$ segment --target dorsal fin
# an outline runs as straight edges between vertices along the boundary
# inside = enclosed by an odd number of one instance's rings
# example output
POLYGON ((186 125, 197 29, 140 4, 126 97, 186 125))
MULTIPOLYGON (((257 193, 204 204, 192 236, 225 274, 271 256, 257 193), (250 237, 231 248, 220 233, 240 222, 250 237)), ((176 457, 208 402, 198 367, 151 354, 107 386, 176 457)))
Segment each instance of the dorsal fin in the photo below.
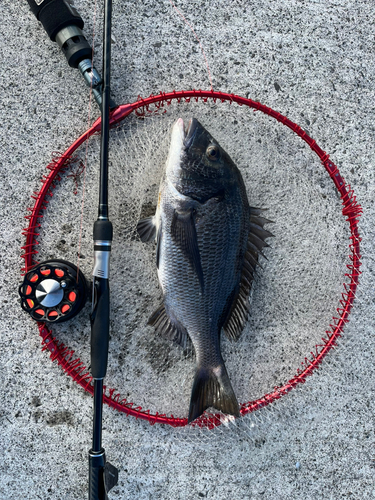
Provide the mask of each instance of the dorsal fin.
POLYGON ((265 257, 261 250, 269 245, 264 240, 274 235, 263 228, 264 224, 272 222, 260 216, 262 209, 250 207, 250 227, 246 252, 245 253, 244 260, 240 282, 237 291, 232 293, 233 301, 223 325, 223 329, 227 337, 231 340, 237 341, 241 335, 249 314, 249 297, 252 284, 257 266, 261 267, 258 261, 260 255, 265 257))

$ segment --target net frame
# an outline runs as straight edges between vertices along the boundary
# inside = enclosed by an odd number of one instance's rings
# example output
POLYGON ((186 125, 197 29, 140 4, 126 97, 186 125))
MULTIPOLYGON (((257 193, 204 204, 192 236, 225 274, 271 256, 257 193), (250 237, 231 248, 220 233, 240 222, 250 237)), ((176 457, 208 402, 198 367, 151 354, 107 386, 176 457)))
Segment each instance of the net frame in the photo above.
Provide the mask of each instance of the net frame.
MULTIPOLYGON (((334 183, 342 202, 342 214, 349 225, 350 232, 349 243, 349 262, 345 275, 344 290, 341 294, 341 299, 329 327, 320 343, 314 346, 309 357, 305 357, 296 371, 296 375, 281 386, 274 387, 274 390, 253 401, 240 404, 240 415, 244 416, 272 403, 289 393, 292 389, 301 384, 318 369, 326 355, 333 350, 342 334, 352 308, 359 282, 361 261, 360 246, 361 240, 358 228, 358 224, 362 209, 350 185, 346 183, 335 164, 330 160, 329 156, 301 127, 278 112, 256 101, 233 94, 214 91, 195 90, 183 91, 164 92, 144 98, 139 97, 134 103, 121 105, 112 112, 110 119, 110 126, 115 127, 129 115, 134 112, 137 116, 145 116, 149 114, 166 112, 166 107, 173 102, 208 101, 235 104, 248 107, 254 111, 259 111, 271 117, 290 129, 304 141, 319 158, 322 164, 334 183)), ((26 238, 26 243, 21 248, 23 252, 22 257, 25 262, 21 272, 26 275, 38 262, 34 259, 38 252, 36 248, 40 243, 38 239, 43 213, 48 207, 48 198, 53 196, 53 190, 62 179, 61 175, 74 161, 74 152, 93 135, 100 133, 101 121, 100 118, 63 153, 57 156, 47 167, 49 173, 42 177, 42 186, 39 192, 33 192, 32 199, 36 201, 25 217, 28 221, 28 227, 24 229, 23 234, 26 238)), ((49 351, 51 361, 56 361, 63 371, 87 392, 93 395, 93 379, 83 362, 75 356, 75 352, 54 337, 51 329, 44 323, 37 322, 39 333, 42 338, 42 351, 49 351)), ((111 407, 126 414, 148 421, 152 424, 158 423, 170 425, 174 427, 183 427, 187 425, 187 418, 176 418, 172 415, 153 413, 122 397, 115 389, 104 387, 103 401, 111 407)), ((229 417, 220 413, 205 414, 189 425, 212 429, 234 417, 229 417)))

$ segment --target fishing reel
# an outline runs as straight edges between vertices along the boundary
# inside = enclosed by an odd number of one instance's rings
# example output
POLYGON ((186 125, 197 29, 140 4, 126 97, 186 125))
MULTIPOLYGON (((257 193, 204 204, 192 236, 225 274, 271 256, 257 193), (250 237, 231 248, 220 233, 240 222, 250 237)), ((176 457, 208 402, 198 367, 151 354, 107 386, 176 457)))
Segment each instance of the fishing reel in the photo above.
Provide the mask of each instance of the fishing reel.
POLYGON ((89 293, 89 287, 85 277, 81 271, 74 265, 67 261, 55 259, 44 262, 37 265, 27 272, 22 283, 19 288, 19 292, 21 299, 21 307, 35 320, 40 322, 59 323, 69 320, 78 314, 85 304, 89 293))

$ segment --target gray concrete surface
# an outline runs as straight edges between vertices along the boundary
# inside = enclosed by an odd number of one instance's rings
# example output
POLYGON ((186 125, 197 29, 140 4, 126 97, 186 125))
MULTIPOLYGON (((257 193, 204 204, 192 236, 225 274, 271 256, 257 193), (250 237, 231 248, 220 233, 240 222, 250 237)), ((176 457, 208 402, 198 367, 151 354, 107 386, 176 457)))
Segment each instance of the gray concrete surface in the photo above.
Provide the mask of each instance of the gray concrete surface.
MULTIPOLYGON (((103 438, 108 457, 120 470, 119 482, 109 496, 114 499, 252 499, 375 499, 374 406, 374 187, 374 4, 364 1, 321 2, 268 0, 262 3, 229 1, 177 2, 199 36, 207 54, 215 89, 248 96, 281 112, 305 128, 330 155, 353 188, 364 210, 360 225, 363 259, 361 285, 350 320, 337 348, 306 383, 272 406, 229 426, 210 431, 153 426, 105 408, 103 438)), ((68 68, 57 46, 49 41, 24 2, 3 1, 1 5, 0 73, 2 126, 0 137, 1 226, 2 244, 1 261, 0 410, 0 499, 66 500, 87 498, 87 454, 91 439, 92 399, 41 352, 37 328, 18 306, 23 218, 53 152, 62 151, 85 130, 88 122, 88 93, 76 72, 68 68)), ((269 126, 267 120, 250 117, 255 158, 265 162, 256 179, 255 202, 266 203, 275 219, 293 202, 293 188, 296 207, 286 220, 276 220, 275 233, 279 232, 264 271, 257 280, 253 298, 255 312, 249 324, 254 336, 240 345, 254 355, 253 379, 264 392, 294 373, 297 363, 321 337, 330 320, 322 312, 327 301, 331 317, 338 304, 345 267, 348 241, 339 202, 325 176, 317 177, 308 151, 300 151, 293 135, 269 126), (306 279, 315 285, 303 288, 292 317, 284 317, 282 304, 300 274, 298 266, 305 257, 321 255, 327 272, 315 284, 313 271, 306 279), (296 180, 298 162, 306 164, 314 186, 311 190, 296 180), (288 267, 281 264, 283 255, 292 272, 277 296, 270 275, 288 277, 288 267), (289 231, 293 249, 278 244, 289 231), (303 313, 298 333, 291 328, 300 317, 299 303, 303 313), (274 150, 284 158, 285 165, 273 159, 274 150), (261 150, 258 137, 269 144, 261 150), (289 160, 292 167, 283 174, 289 160), (325 217, 326 207, 333 215, 325 217)), ((163 90, 209 88, 206 66, 193 36, 167 2, 145 2, 114 1, 113 95, 119 104, 163 90)), ((64 248, 62 228, 70 221, 74 196, 57 193, 57 202, 45 224, 42 256, 71 256, 75 251, 64 248)), ((74 344, 84 360, 88 352, 87 320, 83 317, 60 333, 74 344)), ((86 23, 86 32, 92 41, 94 21, 92 1, 76 0, 76 5, 86 23)), ((101 4, 96 14, 95 43, 100 68, 101 27, 101 4)), ((138 302, 132 297, 130 316, 140 325, 151 311, 134 312, 138 302)), ((121 362, 111 353, 109 375, 116 385, 121 362)), ((142 392, 147 388, 147 377, 138 384, 137 371, 131 371, 131 383, 142 392)), ((91 220, 84 224, 85 245, 90 249, 91 220)), ((112 351, 121 350, 121 338, 113 334, 112 351)), ((95 214, 96 207, 90 209, 90 196, 95 204, 95 193, 88 193, 87 214, 95 214)), ((160 350, 155 351, 153 376, 158 372, 160 350)), ((129 297, 141 286, 133 275, 129 297)), ((114 271, 121 268, 121 254, 114 254, 114 271)), ((160 378, 168 384, 173 376, 173 367, 160 378)), ((91 257, 88 253, 82 267, 89 274, 91 257)), ((247 368, 244 354, 238 374, 247 368)), ((99 116, 93 105, 90 118, 99 116)), ((241 162, 241 151, 233 152, 241 162)), ((232 367, 236 378, 236 356, 232 367)), ((132 173, 141 160, 137 158, 132 173)))

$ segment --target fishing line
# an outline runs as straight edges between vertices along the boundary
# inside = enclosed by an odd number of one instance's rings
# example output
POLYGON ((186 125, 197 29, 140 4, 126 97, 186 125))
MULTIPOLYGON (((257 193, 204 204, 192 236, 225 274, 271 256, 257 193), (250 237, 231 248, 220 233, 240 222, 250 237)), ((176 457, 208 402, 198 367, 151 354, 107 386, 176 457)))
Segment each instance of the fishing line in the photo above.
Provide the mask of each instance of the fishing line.
POLYGON ((212 80, 211 73, 208 61, 202 44, 192 25, 189 22, 183 14, 176 6, 173 0, 169 0, 170 3, 173 8, 178 14, 182 19, 187 26, 189 27, 193 34, 199 44, 206 66, 210 83, 210 87, 212 91, 214 90, 212 80))
MULTIPOLYGON (((161 298, 156 275, 154 246, 141 244, 136 231, 137 220, 153 213, 169 144, 171 126, 178 117, 196 116, 233 159, 243 175, 251 205, 269 209, 266 217, 274 221, 272 232, 276 235, 256 278, 251 301, 251 316, 239 342, 232 344, 223 339, 223 353, 232 383, 240 400, 242 416, 250 414, 282 398, 316 371, 325 356, 333 350, 348 321, 356 293, 360 272, 360 240, 358 222, 361 210, 353 191, 330 158, 302 128, 279 113, 255 101, 229 93, 198 90, 159 93, 118 107, 111 113, 110 195, 113 208, 114 242, 112 253, 112 282, 111 345, 104 401, 118 411, 155 423, 185 427, 194 366, 191 351, 184 351, 157 337, 146 323, 161 298)), ((87 155, 91 171, 97 171, 99 119, 60 156, 47 166, 48 172, 27 217, 24 273, 29 276, 36 263, 36 252, 41 262, 56 251, 56 235, 50 230, 57 224, 57 211, 69 206, 69 219, 59 232, 61 258, 71 261, 78 245, 73 232, 68 232, 80 218, 71 184, 67 182, 67 169, 73 158, 82 159, 87 155)), ((38 322, 43 348, 60 367, 89 393, 93 393, 92 378, 89 371, 88 332, 87 304, 84 311, 71 322, 51 326, 38 322)), ((89 175, 86 180, 82 240, 81 270, 88 277, 91 271, 90 247, 91 220, 95 219, 97 177, 89 175)), ((214 428, 221 424, 229 425, 233 417, 209 412, 192 424, 197 428, 214 428)))
MULTIPOLYGON (((80 266, 80 260, 82 240, 82 234, 84 211, 85 192, 87 169, 88 150, 89 144, 89 139, 86 142, 86 148, 84 164, 83 169, 83 181, 81 201, 81 214, 79 228, 79 238, 77 256, 77 281, 78 279, 78 274, 80 266)), ((96 24, 97 4, 96 0, 94 2, 93 17, 92 40, 92 47, 96 46, 95 45, 95 34, 96 24)), ((92 89, 92 80, 90 83, 89 102, 88 109, 87 128, 89 129, 91 125, 91 116, 92 96, 93 98, 92 89)), ((93 71, 94 65, 94 59, 95 53, 93 48, 92 50, 91 63, 91 72, 93 71)))

